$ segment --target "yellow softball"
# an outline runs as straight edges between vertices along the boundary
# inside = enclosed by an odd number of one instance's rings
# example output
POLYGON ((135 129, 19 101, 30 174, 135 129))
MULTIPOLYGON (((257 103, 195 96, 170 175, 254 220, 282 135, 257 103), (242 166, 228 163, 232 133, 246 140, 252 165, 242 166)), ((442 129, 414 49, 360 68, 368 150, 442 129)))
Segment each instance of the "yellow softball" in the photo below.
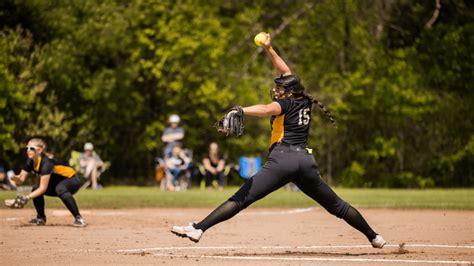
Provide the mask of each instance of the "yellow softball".
POLYGON ((262 46, 262 43, 265 43, 268 39, 268 37, 266 33, 265 32, 261 32, 259 33, 254 37, 254 41, 257 46, 262 46))

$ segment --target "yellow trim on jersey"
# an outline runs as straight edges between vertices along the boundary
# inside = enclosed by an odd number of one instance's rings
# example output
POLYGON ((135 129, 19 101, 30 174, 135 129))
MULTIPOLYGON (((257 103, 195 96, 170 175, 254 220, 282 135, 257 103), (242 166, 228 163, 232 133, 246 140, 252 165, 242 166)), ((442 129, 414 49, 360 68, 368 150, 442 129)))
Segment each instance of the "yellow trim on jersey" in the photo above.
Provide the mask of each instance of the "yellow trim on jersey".
POLYGON ((277 116, 273 121, 272 126, 272 132, 270 144, 269 146, 271 147, 274 143, 280 143, 284 136, 284 119, 285 115, 279 115, 281 116, 277 116))
POLYGON ((60 165, 55 165, 54 168, 53 172, 56 174, 69 178, 73 177, 76 173, 76 171, 72 168, 68 166, 60 165))
POLYGON ((42 158, 43 157, 39 156, 36 165, 34 165, 34 171, 39 172, 41 162, 42 158))

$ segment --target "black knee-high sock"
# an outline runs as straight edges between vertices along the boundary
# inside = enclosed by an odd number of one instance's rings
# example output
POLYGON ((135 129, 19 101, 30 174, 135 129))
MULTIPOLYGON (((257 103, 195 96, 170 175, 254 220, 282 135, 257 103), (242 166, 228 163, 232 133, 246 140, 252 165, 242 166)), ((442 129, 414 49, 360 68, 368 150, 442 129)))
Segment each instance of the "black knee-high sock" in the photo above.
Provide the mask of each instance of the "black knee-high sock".
POLYGON ((368 224, 361 214, 357 211, 354 207, 350 206, 346 214, 343 219, 349 224, 356 229, 363 233, 369 240, 369 241, 373 240, 376 236, 377 235, 368 224))
POLYGON ((37 216, 40 217, 46 217, 45 214, 44 207, 45 205, 44 196, 41 195, 41 196, 34 198, 33 201, 35 208, 37 212, 37 216))
POLYGON ((80 215, 77 205, 71 193, 70 192, 66 192, 59 196, 68 209, 72 214, 75 217, 79 215, 80 215))
POLYGON ((205 218, 205 219, 198 223, 193 226, 197 229, 199 229, 205 231, 216 224, 229 219, 238 213, 241 209, 236 202, 229 200, 222 204, 218 207, 205 218))

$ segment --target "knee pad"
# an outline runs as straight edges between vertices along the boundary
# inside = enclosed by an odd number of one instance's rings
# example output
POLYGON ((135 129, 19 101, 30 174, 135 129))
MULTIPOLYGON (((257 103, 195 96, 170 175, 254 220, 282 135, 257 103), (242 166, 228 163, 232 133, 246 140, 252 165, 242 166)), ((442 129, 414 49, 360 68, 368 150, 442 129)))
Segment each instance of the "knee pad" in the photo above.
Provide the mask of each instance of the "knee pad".
POLYGON ((345 217, 350 206, 347 202, 341 199, 338 203, 337 207, 334 214, 336 217, 341 218, 341 219, 345 217))
POLYGON ((55 190, 56 194, 60 197, 62 197, 64 194, 69 193, 69 192, 65 186, 59 185, 57 186, 56 186, 55 190))
POLYGON ((243 202, 239 201, 234 200, 236 199, 231 198, 226 201, 226 207, 229 211, 231 208, 233 213, 237 213, 244 209, 245 209, 243 202))
POLYGON ((247 208, 249 206, 256 201, 255 197, 251 196, 247 196, 249 197, 246 197, 243 203, 242 208, 243 209, 247 208))
POLYGON ((235 203, 236 207, 240 210, 244 209, 250 205, 251 204, 246 204, 246 203, 245 199, 237 197, 235 196, 237 195, 234 195, 227 201, 235 203))
POLYGON ((344 218, 350 206, 347 202, 341 199, 338 199, 335 203, 327 207, 326 210, 333 215, 334 215, 339 218, 344 218))
POLYGON ((248 195, 247 196, 242 198, 235 195, 228 200, 234 202, 239 208, 241 210, 246 208, 252 204, 255 200, 254 198, 248 195))
POLYGON ((228 199, 229 202, 234 202, 238 207, 239 205, 239 209, 243 204, 243 201, 240 199, 239 198, 235 193, 233 196, 228 199))
POLYGON ((229 200, 234 201, 241 209, 245 209, 247 207, 255 201, 255 197, 250 191, 252 184, 253 178, 252 178, 244 184, 229 200))
POLYGON ((59 198, 63 200, 70 198, 73 198, 73 195, 69 192, 68 191, 62 194, 58 195, 59 198))

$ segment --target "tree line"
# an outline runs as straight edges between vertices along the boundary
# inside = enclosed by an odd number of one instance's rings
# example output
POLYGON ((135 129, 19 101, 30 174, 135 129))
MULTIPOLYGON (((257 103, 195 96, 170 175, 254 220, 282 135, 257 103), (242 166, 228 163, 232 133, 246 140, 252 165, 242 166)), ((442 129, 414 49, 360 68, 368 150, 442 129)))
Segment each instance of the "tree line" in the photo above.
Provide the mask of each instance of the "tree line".
POLYGON ((109 173, 111 180, 137 182, 153 175, 153 158, 161 153, 162 144, 160 138, 170 114, 180 114, 186 131, 185 146, 192 149, 197 159, 211 141, 217 141, 230 160, 237 161, 238 156, 264 154, 269 141, 269 121, 246 118, 246 133, 240 138, 226 138, 218 134, 213 126, 226 109, 236 104, 245 105, 270 102, 269 91, 273 87, 274 69, 262 50, 253 44, 253 36, 261 31, 270 32, 274 39, 274 47, 301 78, 307 90, 328 106, 335 117, 338 127, 334 130, 323 115, 313 115, 311 143, 324 176, 332 183, 352 187, 446 187, 474 185, 474 97, 472 91, 474 69, 473 50, 474 23, 473 2, 465 0, 312 0, 205 1, 201 0, 161 1, 81 0, 54 1, 26 0, 4 0, 0 6, 0 156, 10 167, 18 169, 24 159, 22 148, 29 137, 43 136, 56 157, 67 159, 71 150, 81 150, 83 142, 92 141, 103 158, 112 162, 109 173))

